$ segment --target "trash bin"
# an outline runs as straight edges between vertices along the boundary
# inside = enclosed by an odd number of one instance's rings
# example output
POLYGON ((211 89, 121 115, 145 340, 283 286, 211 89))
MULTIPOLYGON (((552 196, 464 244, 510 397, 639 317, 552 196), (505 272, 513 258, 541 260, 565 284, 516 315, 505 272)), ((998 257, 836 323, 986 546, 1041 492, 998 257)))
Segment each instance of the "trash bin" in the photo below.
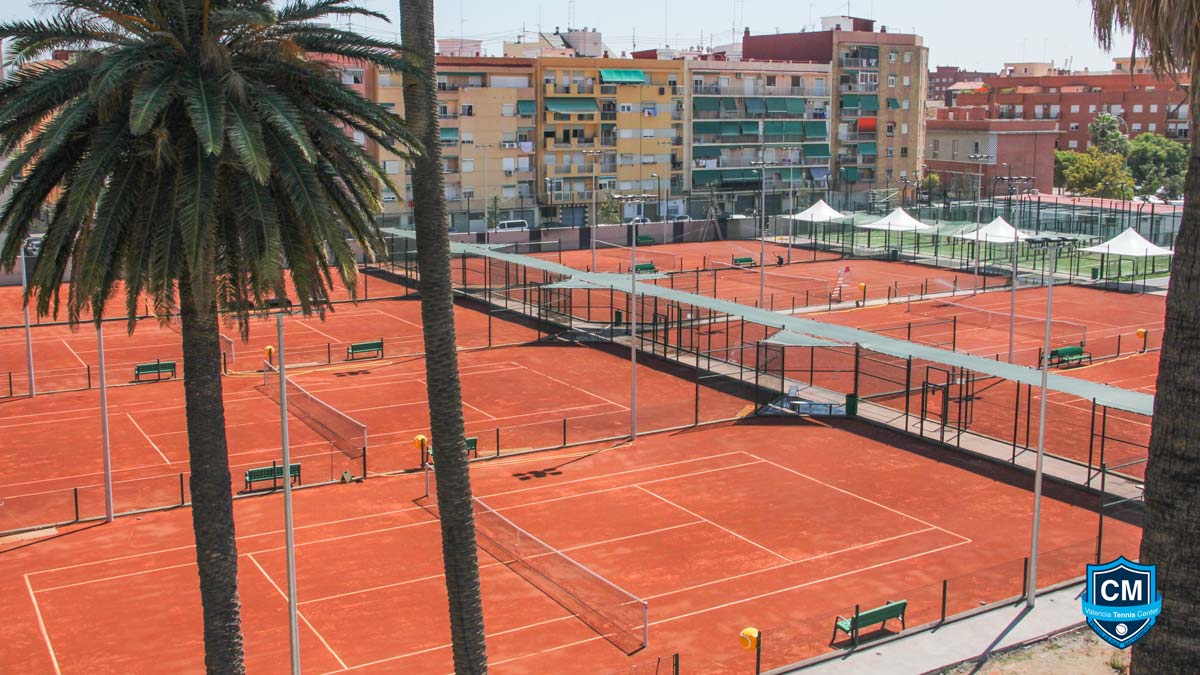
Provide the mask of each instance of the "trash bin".
POLYGON ((899 251, 896 249, 890 249, 888 256, 889 260, 894 261, 898 261, 899 257, 899 251))
POLYGON ((623 310, 617 308, 614 312, 613 326, 619 326, 623 324, 623 310))
POLYGON ((858 405, 859 399, 857 394, 847 394, 845 400, 845 411, 847 416, 856 416, 858 411, 858 405))
POLYGON ((1100 280, 1100 267, 1091 267, 1090 270, 1090 276, 1092 280, 1100 280))

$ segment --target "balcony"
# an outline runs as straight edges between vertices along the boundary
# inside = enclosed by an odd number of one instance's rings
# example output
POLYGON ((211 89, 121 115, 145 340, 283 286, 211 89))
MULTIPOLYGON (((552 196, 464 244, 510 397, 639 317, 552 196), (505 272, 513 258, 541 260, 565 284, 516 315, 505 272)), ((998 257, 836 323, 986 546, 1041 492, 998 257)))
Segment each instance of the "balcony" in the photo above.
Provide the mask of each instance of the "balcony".
POLYGON ((857 108, 841 108, 839 111, 839 118, 842 120, 856 119, 861 116, 862 112, 857 108))
POLYGON ((760 142, 760 136, 756 134, 752 135, 740 135, 732 136, 716 134, 698 134, 693 136, 693 144, 755 144, 760 142))
POLYGON ((602 135, 600 138, 600 147, 616 147, 617 138, 615 135, 602 135))
POLYGON ((839 61, 840 65, 844 67, 859 68, 878 68, 879 64, 877 58, 864 58, 848 56, 842 56, 839 61))
POLYGON ((456 120, 460 117, 457 112, 445 112, 438 115, 439 120, 456 120))
POLYGON ((843 83, 839 85, 839 93, 874 93, 878 91, 879 87, 878 83, 855 83, 851 84, 843 83))
POLYGON ((615 95, 617 92, 617 85, 613 84, 600 84, 600 93, 603 95, 615 95))
POLYGON ((600 114, 600 121, 617 121, 617 111, 601 111, 600 114))
POLYGON ((554 165, 552 173, 555 175, 568 175, 572 173, 572 169, 573 165, 554 165))
POLYGON ((874 141, 878 138, 876 132, 846 132, 844 133, 839 133, 837 137, 837 141, 846 142, 874 141))

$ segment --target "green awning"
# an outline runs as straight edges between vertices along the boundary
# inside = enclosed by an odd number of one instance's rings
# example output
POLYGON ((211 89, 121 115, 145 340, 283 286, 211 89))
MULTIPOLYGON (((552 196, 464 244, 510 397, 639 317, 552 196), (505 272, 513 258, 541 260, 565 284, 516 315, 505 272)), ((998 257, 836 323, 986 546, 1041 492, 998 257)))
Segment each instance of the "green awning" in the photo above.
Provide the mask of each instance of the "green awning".
POLYGON ((799 135, 804 133, 806 123, 801 121, 787 121, 782 124, 784 125, 783 129, 784 133, 791 134, 795 134, 799 135))
POLYGON ((736 112, 738 109, 736 99, 728 97, 724 97, 720 99, 721 101, 721 105, 723 110, 731 112, 736 112))
POLYGON ((901 105, 898 99, 889 97, 887 100, 887 107, 890 109, 900 109, 901 105))
POLYGON ((804 99, 800 98, 786 98, 787 112, 798 115, 804 115, 806 112, 806 103, 804 99))
POLYGON ((693 100, 694 111, 715 112, 719 111, 720 107, 720 102, 718 98, 712 97, 695 97, 693 100))
POLYGON ((721 133, 721 122, 711 121, 697 121, 693 123, 693 134, 717 134, 721 133))
POLYGON ((858 144, 858 151, 860 155, 877 155, 877 148, 875 142, 863 142, 858 144))
POLYGON ((720 134, 723 136, 737 136, 741 134, 739 122, 720 122, 720 134))
POLYGON ((840 101, 840 107, 845 108, 855 108, 859 107, 859 95, 855 94, 846 94, 841 96, 840 101))
POLYGON ((741 122, 740 125, 741 131, 743 135, 757 135, 759 132, 759 126, 757 122, 741 122))
POLYGON ((756 171, 752 169, 741 169, 737 170, 725 171, 721 173, 721 179, 723 183, 741 183, 761 180, 756 171))
POLYGON ((850 182, 856 182, 858 179, 858 167, 843 167, 841 170, 843 179, 850 182))
POLYGON ((439 129, 440 135, 440 139, 444 141, 457 141, 459 138, 459 128, 451 128, 443 127, 439 129))
POLYGON ((877 95, 862 95, 860 98, 860 106, 863 111, 879 111, 879 103, 877 95))
POLYGON ((721 172, 717 170, 692 170, 692 183, 694 187, 718 184, 721 179, 721 172))
POLYGON ((715 159, 721 157, 721 148, 714 146, 700 146, 693 148, 692 153, 694 159, 715 159))
POLYGON ((857 48, 861 58, 872 58, 877 59, 879 55, 879 46, 862 45, 857 48))
POLYGON ((563 114, 585 114, 598 112, 598 108, 594 99, 586 98, 547 98, 545 101, 545 106, 548 111, 563 114))
POLYGON ((746 110, 748 115, 764 115, 767 109, 765 101, 763 98, 749 97, 744 99, 746 110))
POLYGON ((443 71, 438 74, 450 77, 457 76, 471 76, 486 77, 487 73, 485 72, 477 72, 473 71, 467 72, 447 71, 443 71))
POLYGON ((828 143, 807 143, 802 146, 804 151, 805 157, 809 159, 821 159, 830 157, 830 148, 828 143))
POLYGON ((621 69, 600 69, 600 78, 603 83, 630 84, 643 84, 646 80, 645 76, 642 70, 621 69))
POLYGON ((517 110, 519 115, 526 116, 535 114, 536 110, 536 101, 532 100, 517 100, 517 110))
POLYGON ((770 135, 777 135, 786 133, 786 122, 776 121, 764 121, 764 133, 770 135))
POLYGON ((828 133, 825 120, 818 120, 814 121, 804 121, 804 135, 809 139, 823 139, 828 137, 828 133))
POLYGON ((766 111, 774 113, 784 113, 788 112, 787 100, 782 98, 768 98, 766 101, 766 111))

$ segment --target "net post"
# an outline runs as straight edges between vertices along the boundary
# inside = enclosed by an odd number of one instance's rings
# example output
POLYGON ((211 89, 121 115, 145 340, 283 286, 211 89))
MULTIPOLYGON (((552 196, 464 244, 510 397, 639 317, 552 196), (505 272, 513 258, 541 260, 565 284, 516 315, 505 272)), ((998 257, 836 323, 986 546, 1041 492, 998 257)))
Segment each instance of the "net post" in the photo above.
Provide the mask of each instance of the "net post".
POLYGON ((942 584, 941 607, 941 616, 939 624, 944 623, 946 618, 948 583, 948 579, 943 579, 942 584))
POLYGON ((495 427, 495 455, 499 456, 501 451, 500 442, 500 437, 501 433, 500 431, 500 427, 495 427))
POLYGON ((1024 597, 1028 591, 1028 576, 1030 560, 1028 556, 1023 559, 1022 584, 1022 591, 1021 596, 1024 597))
POLYGON ((567 418, 563 416, 562 421, 562 447, 566 447, 567 443, 567 418))
POLYGON ((179 483, 180 507, 186 504, 185 497, 184 476, 183 472, 179 472, 179 483))
POLYGON ((648 602, 642 599, 643 628, 642 635, 642 648, 648 646, 649 634, 649 615, 648 602))
POLYGON ((1099 499, 1098 516, 1097 546, 1096 555, 1096 564, 1100 564, 1102 557, 1103 526, 1104 516, 1104 499, 1106 484, 1106 479, 1107 467, 1106 463, 1102 462, 1100 475, 1101 483, 1099 499))
POLYGON ((364 445, 362 452, 361 462, 362 476, 363 481, 367 476, 367 447, 364 445))
POLYGON ((73 488, 74 521, 74 522, 78 522, 80 519, 79 494, 79 489, 77 486, 73 488))
POLYGON ((332 363, 331 356, 331 343, 327 343, 327 365, 332 363))
POLYGON ((92 387, 91 368, 89 363, 85 367, 86 371, 86 375, 87 389, 91 389, 92 387))

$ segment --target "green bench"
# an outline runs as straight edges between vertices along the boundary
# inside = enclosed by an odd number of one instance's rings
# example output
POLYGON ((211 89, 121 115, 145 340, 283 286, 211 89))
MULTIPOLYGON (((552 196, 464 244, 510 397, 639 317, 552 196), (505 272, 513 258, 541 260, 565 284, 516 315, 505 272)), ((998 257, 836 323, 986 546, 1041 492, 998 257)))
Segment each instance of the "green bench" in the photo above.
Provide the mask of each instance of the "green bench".
MULTIPOLYGON (((474 457, 478 457, 477 451, 478 439, 477 437, 467 437, 465 440, 466 451, 468 456, 474 457)), ((433 453, 433 449, 431 445, 425 452, 421 459, 421 464, 424 465, 428 463, 432 459, 433 453)))
POLYGON ((738 266, 749 267, 754 266, 755 262, 753 258, 748 256, 744 257, 736 257, 736 256, 732 258, 733 265, 738 266))
POLYGON ((135 382, 141 382, 143 376, 153 375, 155 381, 161 380, 164 375, 168 375, 170 379, 176 377, 176 363, 173 361, 156 361, 155 362, 136 364, 134 373, 135 377, 135 382))
POLYGON ((1090 364, 1092 363, 1092 358, 1091 354, 1085 351, 1082 346, 1073 346, 1060 347, 1050 351, 1048 362, 1050 366, 1067 367, 1083 363, 1085 361, 1090 364))
POLYGON ((384 354, 384 342, 382 338, 378 340, 352 343, 346 347, 346 356, 347 360, 355 360, 358 354, 376 354, 381 358, 384 354))
POLYGON ((640 273, 655 273, 658 271, 654 262, 647 262, 645 263, 635 263, 634 270, 635 274, 640 273))
POLYGON ((851 638, 853 646, 857 647, 861 630, 865 628, 879 623, 881 629, 885 626, 887 621, 898 618, 902 624, 902 631, 905 627, 905 615, 907 604, 907 600, 890 601, 885 605, 861 612, 859 606, 855 605, 855 614, 851 617, 836 616, 830 645, 834 645, 839 631, 846 633, 851 638))
POLYGON ((653 237, 649 235, 638 235, 636 238, 636 243, 640 246, 648 245, 652 245, 656 242, 653 237))
MULTIPOLYGON (((273 466, 260 467, 247 470, 244 477, 245 481, 245 491, 249 492, 252 488, 255 482, 271 480, 273 489, 279 480, 283 479, 283 465, 271 465, 273 466)), ((301 465, 293 462, 290 466, 290 479, 295 481, 298 484, 302 484, 301 477, 301 465)))

